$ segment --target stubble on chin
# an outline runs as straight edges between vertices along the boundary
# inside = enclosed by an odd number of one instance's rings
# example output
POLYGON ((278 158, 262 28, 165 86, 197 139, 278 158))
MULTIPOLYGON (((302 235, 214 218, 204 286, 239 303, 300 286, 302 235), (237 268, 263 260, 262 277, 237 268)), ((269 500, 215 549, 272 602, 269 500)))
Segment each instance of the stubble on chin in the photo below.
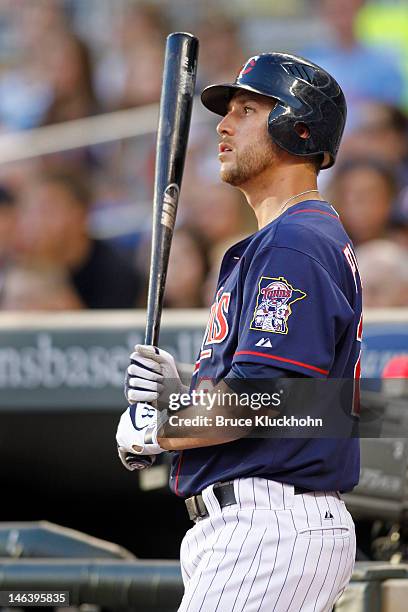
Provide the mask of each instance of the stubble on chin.
POLYGON ((253 179, 260 174, 274 162, 276 155, 274 145, 269 138, 262 143, 249 145, 240 153, 236 153, 235 163, 225 167, 221 166, 220 173, 221 180, 233 186, 239 186, 253 179))

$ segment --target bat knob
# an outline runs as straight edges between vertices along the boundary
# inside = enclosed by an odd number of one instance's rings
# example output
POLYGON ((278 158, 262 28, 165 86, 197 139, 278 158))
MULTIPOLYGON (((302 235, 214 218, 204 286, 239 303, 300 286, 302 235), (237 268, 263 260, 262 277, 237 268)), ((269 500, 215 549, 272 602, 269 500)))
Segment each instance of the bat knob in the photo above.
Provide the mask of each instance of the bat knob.
POLYGON ((152 455, 137 455, 130 453, 128 453, 125 458, 127 464, 130 470, 140 470, 145 469, 150 467, 155 463, 156 457, 152 455))

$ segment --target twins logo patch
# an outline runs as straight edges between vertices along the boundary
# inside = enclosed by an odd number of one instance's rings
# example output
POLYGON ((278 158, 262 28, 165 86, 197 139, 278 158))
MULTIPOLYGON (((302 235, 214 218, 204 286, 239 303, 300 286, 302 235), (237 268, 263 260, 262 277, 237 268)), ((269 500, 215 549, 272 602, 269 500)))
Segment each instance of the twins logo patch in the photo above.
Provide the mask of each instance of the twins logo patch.
POLYGON ((257 299, 253 317, 250 324, 250 329, 266 332, 284 334, 288 334, 288 320, 292 312, 292 305, 296 302, 308 297, 306 293, 298 289, 296 289, 283 277, 274 278, 262 276, 259 281, 257 299))

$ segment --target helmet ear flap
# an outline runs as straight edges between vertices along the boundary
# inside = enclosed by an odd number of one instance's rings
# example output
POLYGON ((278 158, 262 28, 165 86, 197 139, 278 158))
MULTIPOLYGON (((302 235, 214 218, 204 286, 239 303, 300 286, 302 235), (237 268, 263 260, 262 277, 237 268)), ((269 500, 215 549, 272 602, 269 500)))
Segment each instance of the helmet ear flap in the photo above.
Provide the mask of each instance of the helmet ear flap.
POLYGON ((328 152, 316 151, 319 147, 318 143, 315 138, 315 130, 312 130, 306 122, 298 119, 294 116, 290 108, 279 102, 270 113, 268 119, 268 132, 274 143, 291 154, 305 157, 317 155, 321 156, 321 163, 319 163, 319 169, 328 168, 332 166, 334 162, 333 156, 328 152))
POLYGON ((268 132, 274 143, 288 152, 297 155, 306 155, 309 153, 308 148, 312 143, 312 136, 310 128, 305 122, 297 120, 293 115, 290 108, 280 103, 278 103, 270 113, 268 119, 268 132))

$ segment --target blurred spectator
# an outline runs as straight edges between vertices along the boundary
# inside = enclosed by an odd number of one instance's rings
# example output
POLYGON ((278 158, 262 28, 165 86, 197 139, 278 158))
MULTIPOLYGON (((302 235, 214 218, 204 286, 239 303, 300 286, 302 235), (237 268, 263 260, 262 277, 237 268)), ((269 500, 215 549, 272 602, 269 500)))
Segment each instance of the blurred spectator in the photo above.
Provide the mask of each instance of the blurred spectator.
POLYGON ((122 13, 122 18, 120 26, 120 32, 122 43, 124 48, 129 48, 137 44, 141 50, 147 44, 151 42, 162 42, 169 30, 169 17, 163 7, 148 1, 142 0, 131 0, 126 2, 125 9, 122 13))
MULTIPOLYGON (((163 8, 146 2, 121 2, 118 7, 117 16, 111 27, 111 44, 105 47, 95 67, 94 83, 100 103, 106 110, 114 110, 132 108, 160 101, 165 39, 169 25, 163 8)), ((113 182, 120 186, 120 201, 139 202, 135 217, 148 219, 150 215, 154 169, 156 133, 152 132, 134 139, 128 139, 105 148, 106 154, 105 159, 100 160, 111 175, 113 182)), ((101 196, 106 203, 106 198, 101 196)))
POLYGON ((47 72, 52 92, 52 99, 42 121, 44 125, 57 123, 76 119, 92 115, 97 112, 97 103, 93 87, 92 66, 90 51, 85 43, 69 30, 58 32, 54 36, 50 35, 45 41, 45 51, 47 55, 47 72))
POLYGON ((256 230, 256 226, 253 213, 245 203, 241 195, 234 189, 227 185, 222 184, 200 182, 200 186, 197 190, 197 182, 194 176, 190 176, 183 185, 183 199, 181 211, 184 223, 195 230, 201 237, 210 251, 220 242, 231 245, 252 231, 256 230))
POLYGON ((406 307, 408 303, 408 250, 387 240, 374 240, 358 248, 356 252, 363 285, 363 299, 364 307, 371 308, 406 307))
POLYGON ((169 308, 195 308, 204 306, 203 295, 203 288, 208 270, 208 263, 206 251, 204 245, 198 235, 186 228, 180 228, 175 232, 171 250, 165 294, 165 306, 169 308))
POLYGON ((75 175, 59 172, 49 172, 39 176, 36 180, 26 191, 19 206, 18 251, 22 262, 43 266, 56 266, 65 270, 81 301, 89 308, 126 308, 135 306, 143 288, 140 279, 130 265, 125 261, 105 242, 92 239, 89 234, 87 223, 88 209, 91 202, 91 195, 88 184, 75 175))
POLYGON ((390 223, 392 205, 396 190, 395 180, 392 170, 381 161, 361 158, 345 162, 337 168, 330 188, 331 194, 330 200, 340 215, 342 222, 355 245, 385 236, 390 223))
POLYGON ((341 148, 341 158, 360 157, 374 157, 392 166, 395 172, 399 188, 408 185, 408 117, 402 110, 390 105, 374 103, 367 103, 362 105, 358 112, 354 130, 346 136, 341 148))
POLYGON ((408 250, 408 185, 399 193, 396 203, 394 214, 393 213, 391 228, 389 234, 389 238, 395 242, 408 250))
MULTIPOLYGON (((43 44, 45 58, 44 62, 51 93, 50 100, 41 121, 41 125, 50 125, 85 118, 96 114, 99 109, 93 85, 92 63, 89 48, 78 36, 69 30, 52 32, 45 39, 43 44)), ((95 172, 100 164, 99 157, 99 150, 94 147, 82 147, 64 151, 43 157, 42 162, 44 166, 51 169, 58 168, 68 163, 73 170, 95 172)))
POLYGON ((6 189, 0 186, 0 295, 2 295, 4 284, 5 275, 11 259, 14 243, 16 224, 16 216, 14 195, 6 189))
POLYGON ((31 159, 17 161, 10 163, 0 164, 0 183, 12 196, 17 203, 20 195, 26 187, 30 185, 37 174, 41 165, 40 157, 31 159))
POLYGON ((10 70, 4 73, 0 78, 0 127, 1 131, 15 131, 28 128, 36 127, 40 122, 50 101, 51 93, 49 85, 37 72, 37 66, 31 66, 28 64, 25 68, 24 72, 16 69, 10 70))
POLYGON ((0 270, 5 262, 9 260, 12 252, 14 242, 16 221, 15 199, 12 193, 7 189, 0 186, 0 270))
POLYGON ((197 24, 197 35, 200 41, 200 53, 198 69, 198 89, 215 82, 230 82, 233 75, 237 74, 249 55, 248 54, 240 38, 240 34, 238 23, 224 13, 216 12, 210 10, 206 18, 197 24))
POLYGON ((130 108, 158 102, 160 97, 162 82, 162 76, 164 56, 163 44, 151 41, 142 48, 136 47, 129 52, 127 59, 126 72, 121 95, 117 102, 118 108, 130 108))
MULTIPOLYGON (((46 43, 51 34, 54 41, 58 41, 58 34, 67 25, 62 3, 55 0, 39 0, 35 2, 28 0, 22 0, 9 7, 9 28, 10 33, 14 32, 18 50, 9 66, 4 70, 0 78, 0 124, 3 129, 12 131, 34 127, 40 123, 52 99, 52 89, 49 79, 48 69, 44 61, 48 55, 46 43)), ((54 47, 59 47, 57 42, 54 47)), ((52 49, 51 54, 56 50, 52 49)))
POLYGON ((349 108, 348 129, 353 125, 356 106, 363 101, 370 100, 376 100, 398 105, 402 104, 403 88, 404 83, 400 68, 395 57, 382 46, 368 46, 360 42, 356 36, 355 19, 365 0, 320 0, 320 8, 319 12, 326 23, 331 37, 330 43, 318 43, 314 46, 305 49, 303 53, 306 57, 327 69, 339 82, 345 93, 349 108))
POLYGON ((203 299, 206 307, 208 307, 212 305, 215 299, 215 294, 222 260, 225 253, 233 244, 238 242, 240 239, 246 237, 243 235, 233 240, 222 241, 213 246, 210 255, 210 267, 203 289, 203 299))
POLYGON ((62 271, 51 268, 40 268, 15 266, 10 268, 6 273, 0 303, 0 308, 4 310, 31 311, 44 311, 75 310, 83 308, 81 301, 66 275, 62 271))
POLYGON ((126 4, 113 26, 111 38, 112 44, 102 56, 96 67, 95 77, 96 89, 103 105, 107 108, 126 108, 152 102, 158 101, 160 96, 164 55, 164 43, 169 28, 162 8, 145 2, 131 3, 126 4))
POLYGON ((51 33, 62 31, 68 27, 68 21, 67 14, 65 10, 67 4, 58 0, 36 0, 36 3, 31 0, 19 0, 19 6, 15 8, 16 24, 20 31, 22 41, 28 51, 34 51, 43 44, 45 38, 51 33))

